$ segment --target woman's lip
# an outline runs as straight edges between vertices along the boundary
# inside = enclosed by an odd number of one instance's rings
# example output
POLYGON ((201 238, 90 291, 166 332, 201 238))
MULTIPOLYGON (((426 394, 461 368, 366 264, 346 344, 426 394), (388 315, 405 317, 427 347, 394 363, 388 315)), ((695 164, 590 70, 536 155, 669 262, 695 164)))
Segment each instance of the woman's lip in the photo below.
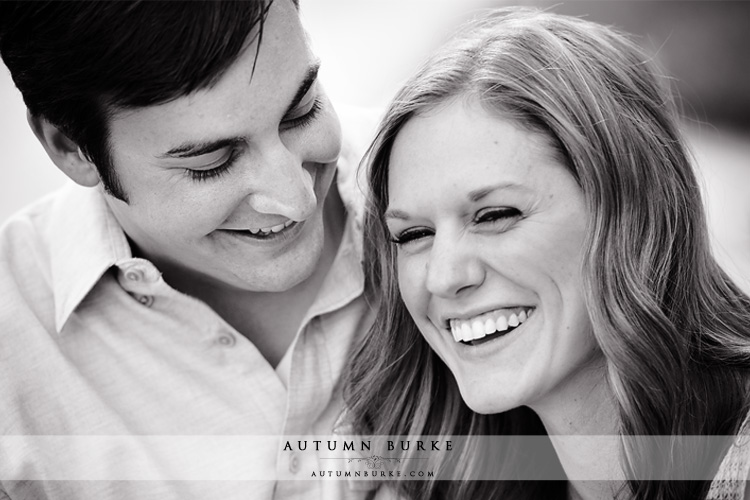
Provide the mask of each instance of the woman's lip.
POLYGON ((466 342, 478 340, 487 336, 509 332, 527 321, 532 315, 535 309, 533 308, 517 308, 511 309, 497 310, 464 320, 451 320, 447 329, 455 342, 466 342))
POLYGON ((511 313, 515 312, 517 313, 523 310, 535 309, 537 307, 533 305, 515 305, 511 306, 495 306, 488 308, 475 309, 473 312, 452 313, 441 315, 440 319, 438 324, 443 325, 443 328, 450 329, 450 321, 454 320, 465 321, 471 320, 481 316, 494 313, 505 312, 511 313))
POLYGON ((461 362, 468 363, 486 362, 492 360, 496 360, 499 353, 508 349, 511 345, 516 343, 521 339, 526 337, 528 333, 533 332, 525 328, 530 321, 534 321, 534 317, 529 317, 526 321, 511 329, 501 332, 496 332, 468 342, 456 342, 449 328, 448 335, 450 339, 449 347, 461 362))

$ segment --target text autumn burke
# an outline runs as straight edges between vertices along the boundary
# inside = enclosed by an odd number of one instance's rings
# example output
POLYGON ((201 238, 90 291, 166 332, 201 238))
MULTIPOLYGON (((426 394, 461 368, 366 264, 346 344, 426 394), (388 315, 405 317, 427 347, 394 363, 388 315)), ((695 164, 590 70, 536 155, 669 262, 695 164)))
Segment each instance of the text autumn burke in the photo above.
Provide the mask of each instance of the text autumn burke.
MULTIPOLYGON (((302 440, 298 441, 286 441, 283 451, 304 451, 308 450, 308 444, 310 450, 321 451, 321 450, 336 451, 337 449, 343 451, 371 451, 371 440, 356 441, 352 440, 348 441, 328 440, 302 440)), ((388 451, 398 450, 407 451, 411 449, 419 451, 452 451, 452 441, 430 440, 425 441, 421 440, 385 440, 388 451)))

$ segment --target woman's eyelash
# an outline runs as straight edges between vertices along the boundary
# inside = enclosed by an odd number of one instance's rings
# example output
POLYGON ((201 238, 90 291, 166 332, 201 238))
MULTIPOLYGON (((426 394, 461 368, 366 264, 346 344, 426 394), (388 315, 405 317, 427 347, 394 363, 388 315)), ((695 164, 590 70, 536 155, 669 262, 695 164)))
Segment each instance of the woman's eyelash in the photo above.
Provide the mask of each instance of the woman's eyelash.
POLYGON ((391 242, 399 246, 416 240, 425 237, 429 236, 433 233, 429 230, 424 228, 418 228, 416 229, 410 229, 402 232, 396 235, 391 238, 391 242))
MULTIPOLYGON (((518 209, 511 207, 503 207, 499 208, 491 208, 480 210, 475 216, 473 220, 474 224, 490 223, 507 220, 519 217, 523 214, 518 209)), ((433 235, 433 230, 426 228, 411 228, 391 237, 390 241, 399 246, 433 235)))
POLYGON ((521 216, 521 212, 517 209, 512 207, 502 207, 500 208, 491 208, 480 210, 476 215, 474 219, 474 223, 481 223, 492 222, 521 216))
POLYGON ((187 172, 190 176, 192 180, 200 182, 220 177, 222 175, 227 172, 230 167, 232 166, 239 156, 239 149, 232 149, 229 156, 226 161, 214 168, 202 170, 198 169, 187 169, 187 172))
POLYGON ((294 128, 301 128, 306 126, 316 119, 322 108, 322 103, 320 98, 316 98, 313 103, 309 111, 300 117, 282 121, 283 125, 285 129, 294 128))

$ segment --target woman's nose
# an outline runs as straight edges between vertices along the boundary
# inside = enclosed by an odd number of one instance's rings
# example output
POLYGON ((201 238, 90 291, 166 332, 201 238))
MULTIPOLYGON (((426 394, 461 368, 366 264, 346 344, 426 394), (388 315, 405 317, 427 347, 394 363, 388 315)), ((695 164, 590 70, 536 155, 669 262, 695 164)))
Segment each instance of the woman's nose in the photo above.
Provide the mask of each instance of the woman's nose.
POLYGON ((470 242, 464 241, 460 238, 447 238, 437 234, 434 238, 427 265, 426 286, 429 292, 440 297, 449 298, 454 297, 464 292, 477 287, 483 283, 485 276, 484 268, 475 253, 470 242))

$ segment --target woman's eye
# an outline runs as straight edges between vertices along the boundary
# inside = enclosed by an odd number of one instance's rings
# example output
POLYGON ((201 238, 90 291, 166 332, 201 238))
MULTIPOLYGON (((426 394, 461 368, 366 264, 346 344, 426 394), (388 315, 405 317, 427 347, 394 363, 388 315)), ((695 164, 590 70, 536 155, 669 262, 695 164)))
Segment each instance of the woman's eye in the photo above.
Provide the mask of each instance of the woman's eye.
POLYGON ((434 231, 428 228, 413 228, 402 231, 391 238, 391 241, 398 246, 401 246, 433 235, 434 231))
POLYGON ((236 148, 231 150, 225 160, 222 161, 217 165, 211 168, 197 169, 186 169, 186 171, 192 180, 200 182, 200 181, 204 181, 219 177, 228 171, 228 169, 232 166, 239 156, 239 152, 236 148))
POLYGON ((522 215, 518 209, 511 207, 494 207, 483 209, 477 212, 474 218, 474 223, 478 224, 487 223, 503 222, 505 223, 510 222, 522 215))

